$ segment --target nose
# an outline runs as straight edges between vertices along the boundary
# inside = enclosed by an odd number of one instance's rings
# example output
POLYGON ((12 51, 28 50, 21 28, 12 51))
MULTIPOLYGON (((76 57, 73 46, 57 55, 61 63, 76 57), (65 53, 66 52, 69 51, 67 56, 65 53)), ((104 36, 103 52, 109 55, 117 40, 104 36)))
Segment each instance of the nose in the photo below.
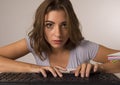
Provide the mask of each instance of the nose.
POLYGON ((55 35, 56 37, 60 37, 61 35, 60 25, 59 27, 58 24, 55 28, 55 35))

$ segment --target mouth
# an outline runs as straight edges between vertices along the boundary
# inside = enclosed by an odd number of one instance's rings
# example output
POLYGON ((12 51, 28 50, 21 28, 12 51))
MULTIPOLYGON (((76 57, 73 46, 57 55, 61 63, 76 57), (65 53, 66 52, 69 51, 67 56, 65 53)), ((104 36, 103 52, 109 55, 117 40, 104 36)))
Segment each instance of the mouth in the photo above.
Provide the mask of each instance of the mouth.
POLYGON ((62 42, 62 40, 54 40, 52 41, 56 44, 61 44, 62 42))

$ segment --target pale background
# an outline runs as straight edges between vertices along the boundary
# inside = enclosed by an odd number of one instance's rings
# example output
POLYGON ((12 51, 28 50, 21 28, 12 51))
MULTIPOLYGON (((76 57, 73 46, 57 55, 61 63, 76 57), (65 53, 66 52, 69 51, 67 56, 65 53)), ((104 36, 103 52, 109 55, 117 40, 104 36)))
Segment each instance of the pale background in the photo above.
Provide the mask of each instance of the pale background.
MULTIPOLYGON (((120 33, 120 0, 71 0, 72 3, 76 13, 82 25, 82 31, 85 38, 92 41, 106 46, 112 48, 116 49, 120 49, 120 37, 119 39, 120 33)), ((25 37, 26 34, 32 26, 35 11, 39 5, 43 0, 0 0, 0 46, 2 46, 13 42, 25 37)), ((18 60, 28 62, 32 63, 35 63, 33 56, 30 54, 18 60)))

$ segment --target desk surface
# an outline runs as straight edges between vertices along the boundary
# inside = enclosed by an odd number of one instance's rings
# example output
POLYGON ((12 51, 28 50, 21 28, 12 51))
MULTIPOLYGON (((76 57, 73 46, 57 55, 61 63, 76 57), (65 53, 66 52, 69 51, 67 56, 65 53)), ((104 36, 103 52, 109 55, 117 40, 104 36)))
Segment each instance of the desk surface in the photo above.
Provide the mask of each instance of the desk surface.
POLYGON ((49 73, 47 78, 45 78, 39 73, 0 73, 0 85, 34 85, 32 84, 37 85, 39 85, 41 83, 46 85, 55 84, 57 83, 57 85, 59 84, 63 84, 64 85, 65 83, 68 84, 68 83, 72 85, 76 83, 76 84, 78 83, 82 85, 100 85, 104 84, 115 85, 120 85, 120 79, 113 74, 107 73, 94 73, 90 74, 90 77, 88 78, 75 77, 74 74, 63 74, 63 76, 61 79, 60 77, 54 78, 51 73, 49 73))

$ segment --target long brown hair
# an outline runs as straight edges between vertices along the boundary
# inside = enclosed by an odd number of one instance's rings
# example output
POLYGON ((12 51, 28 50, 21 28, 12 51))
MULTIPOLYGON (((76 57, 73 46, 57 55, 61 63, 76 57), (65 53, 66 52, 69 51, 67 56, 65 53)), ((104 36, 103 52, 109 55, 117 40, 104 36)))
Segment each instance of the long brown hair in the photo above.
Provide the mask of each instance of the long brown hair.
POLYGON ((69 29, 69 38, 65 45, 65 48, 69 50, 70 50, 76 47, 81 41, 82 40, 84 39, 81 33, 80 28, 81 27, 79 23, 78 19, 73 9, 73 7, 70 1, 71 0, 44 0, 44 1, 38 8, 35 15, 35 20, 33 25, 33 29, 29 32, 28 36, 30 37, 30 42, 32 47, 35 52, 40 58, 41 60, 45 60, 46 59, 43 55, 42 57, 42 52, 46 53, 51 52, 51 47, 47 42, 45 39, 44 34, 44 25, 45 15, 49 12, 53 10, 64 10, 66 14, 67 20, 67 26, 69 29))

